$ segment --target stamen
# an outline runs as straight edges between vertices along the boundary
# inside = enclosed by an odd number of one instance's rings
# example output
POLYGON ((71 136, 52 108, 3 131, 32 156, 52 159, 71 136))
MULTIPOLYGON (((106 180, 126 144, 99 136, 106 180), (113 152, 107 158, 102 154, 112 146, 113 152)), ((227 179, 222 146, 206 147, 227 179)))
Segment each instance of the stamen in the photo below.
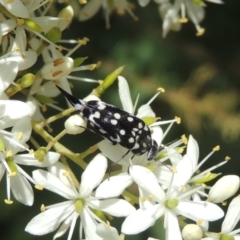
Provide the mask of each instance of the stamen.
POLYGON ((44 188, 42 185, 35 185, 35 188, 38 190, 42 191, 44 188))
POLYGON ((6 204, 10 204, 9 205, 13 203, 13 201, 11 200, 6 199, 4 200, 6 204))
POLYGON ((45 205, 43 203, 40 208, 41 213, 42 212, 45 212, 46 210, 45 205))
POLYGON ((220 146, 219 145, 215 147, 214 146, 213 151, 219 151, 220 150, 220 146))

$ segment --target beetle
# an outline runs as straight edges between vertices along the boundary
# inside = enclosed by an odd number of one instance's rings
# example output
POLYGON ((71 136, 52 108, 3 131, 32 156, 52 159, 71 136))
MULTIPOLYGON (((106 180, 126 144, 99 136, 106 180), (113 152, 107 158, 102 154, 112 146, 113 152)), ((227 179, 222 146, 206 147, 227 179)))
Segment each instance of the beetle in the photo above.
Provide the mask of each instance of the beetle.
POLYGON ((158 147, 157 143, 151 136, 151 132, 149 127, 144 121, 130 113, 127 112, 115 106, 102 101, 93 100, 87 101, 82 100, 75 97, 64 90, 58 86, 57 87, 60 91, 66 98, 76 110, 87 122, 87 129, 101 136, 107 140, 113 145, 119 144, 127 149, 127 151, 122 158, 128 154, 129 152, 133 152, 133 157, 136 155, 142 155, 147 153, 147 159, 151 160, 155 158, 158 152, 158 147))

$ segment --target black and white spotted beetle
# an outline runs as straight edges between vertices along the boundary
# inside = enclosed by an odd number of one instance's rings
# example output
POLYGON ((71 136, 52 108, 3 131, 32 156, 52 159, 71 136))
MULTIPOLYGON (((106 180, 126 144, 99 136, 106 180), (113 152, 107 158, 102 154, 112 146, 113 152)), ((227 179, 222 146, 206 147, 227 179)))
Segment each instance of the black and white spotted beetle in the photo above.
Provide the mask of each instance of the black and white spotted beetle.
POLYGON ((101 136, 109 141, 113 145, 119 144, 129 150, 125 153, 123 157, 131 151, 133 155, 142 155, 147 152, 147 159, 150 160, 154 159, 158 151, 158 146, 156 141, 152 139, 150 130, 148 126, 142 120, 131 114, 117 107, 101 101, 92 100, 87 102, 83 100, 77 98, 68 93, 64 90, 57 86, 60 91, 75 108, 79 113, 87 122, 87 128, 93 132, 101 136))

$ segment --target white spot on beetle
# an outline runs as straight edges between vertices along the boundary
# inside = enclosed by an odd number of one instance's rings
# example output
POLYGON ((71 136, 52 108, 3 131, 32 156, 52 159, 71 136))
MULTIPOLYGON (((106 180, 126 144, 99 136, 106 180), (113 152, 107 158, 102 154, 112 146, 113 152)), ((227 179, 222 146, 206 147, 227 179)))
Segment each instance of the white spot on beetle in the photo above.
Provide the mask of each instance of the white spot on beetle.
POLYGON ((126 133, 124 129, 121 129, 120 132, 121 135, 125 135, 125 133, 126 133))
POLYGON ((110 119, 112 120, 110 121, 112 125, 117 125, 118 121, 114 119, 110 119))
POLYGON ((96 111, 94 114, 94 118, 95 118, 99 119, 101 115, 99 111, 96 111))
POLYGON ((121 117, 122 116, 118 113, 114 113, 114 117, 117 119, 120 119, 121 117))
POLYGON ((133 117, 129 117, 126 119, 130 122, 132 122, 134 120, 133 117))
POLYGON ((128 143, 134 143, 134 138, 132 137, 130 137, 128 141, 130 142, 128 143))

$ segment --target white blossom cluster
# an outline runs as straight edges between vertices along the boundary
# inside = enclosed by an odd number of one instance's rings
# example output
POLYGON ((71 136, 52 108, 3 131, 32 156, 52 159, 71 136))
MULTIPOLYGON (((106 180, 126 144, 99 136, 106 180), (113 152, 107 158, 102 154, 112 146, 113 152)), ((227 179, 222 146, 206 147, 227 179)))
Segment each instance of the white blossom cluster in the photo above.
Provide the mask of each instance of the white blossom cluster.
MULTIPOLYGON (((160 17, 162 18, 162 36, 166 38, 166 36, 170 30, 177 31, 181 29, 182 24, 186 23, 190 20, 194 25, 197 31, 196 35, 200 36, 204 34, 205 30, 200 24, 205 16, 205 9, 206 5, 204 0, 153 0, 157 5, 160 17)), ((126 12, 132 16, 135 20, 139 20, 134 14, 132 10, 132 4, 130 4, 130 1, 124 0, 114 0, 110 1, 106 0, 89 0, 87 4, 83 8, 79 10, 78 16, 81 22, 87 20, 97 13, 97 12, 101 7, 103 10, 107 28, 111 27, 110 26, 110 14, 115 10, 121 15, 126 12)), ((141 7, 145 7, 149 4, 150 0, 138 0, 138 2, 141 7)), ((219 4, 223 4, 222 0, 205 0, 207 1, 219 4)))
MULTIPOLYGON (((220 233, 209 232, 209 222, 224 218, 224 213, 219 204, 233 196, 239 190, 240 178, 234 175, 223 176, 213 186, 205 184, 219 176, 212 171, 225 164, 228 159, 208 169, 198 172, 205 161, 218 149, 217 147, 203 160, 199 162, 199 149, 196 140, 190 135, 188 141, 184 138, 167 145, 163 145, 164 139, 174 122, 178 122, 178 118, 168 121, 159 121, 150 106, 151 102, 157 97, 159 92, 146 104, 138 109, 136 116, 146 121, 151 129, 152 137, 159 145, 159 152, 155 160, 147 161, 147 155, 135 156, 128 154, 122 158, 127 149, 117 145, 113 146, 104 140, 96 145, 101 152, 96 154, 88 165, 82 165, 84 169, 79 183, 69 167, 60 155, 69 156, 75 155, 57 141, 66 134, 80 134, 86 127, 86 121, 78 115, 70 117, 65 124, 65 130, 56 137, 52 138, 49 124, 60 116, 45 119, 44 112, 48 106, 60 110, 53 98, 60 94, 55 85, 57 84, 70 93, 69 79, 79 80, 87 82, 97 82, 93 80, 71 76, 72 71, 93 70, 99 64, 83 65, 84 58, 73 59, 69 56, 79 47, 87 42, 87 38, 77 41, 69 41, 77 45, 71 50, 56 44, 61 43, 61 34, 69 25, 73 16, 73 10, 70 6, 65 8, 55 17, 45 15, 52 3, 38 0, 34 1, 13 0, 15 1, 1 1, 0 19, 1 17, 0 36, 2 54, 0 58, 0 180, 6 177, 6 204, 13 204, 13 199, 25 205, 32 206, 34 202, 33 186, 39 190, 46 189, 63 197, 64 201, 48 206, 41 205, 41 212, 28 223, 24 230, 34 235, 44 235, 55 231, 54 240, 67 232, 67 240, 72 239, 74 229, 79 230, 79 240, 121 240, 131 235, 140 233, 162 220, 167 240, 223 239, 239 239, 239 230, 233 230, 240 217, 240 196, 233 198, 224 219, 220 233), (113 171, 110 176, 106 173, 108 165, 107 158, 121 166, 121 171, 113 171), (49 144, 42 148, 31 135, 33 130, 44 138, 49 144), (111 223, 111 217, 120 217, 124 218, 121 228, 117 230, 111 223), (43 63, 36 74, 30 73, 41 56, 43 63), (25 100, 12 100, 15 93, 24 94, 25 100), (35 166, 31 176, 24 170, 25 166, 35 166), (168 130, 163 131, 161 126, 168 123, 168 130), (80 226, 75 224, 80 217, 80 226), (29 142, 35 149, 30 149, 29 142)), ((127 82, 124 77, 118 76, 119 94, 124 110, 132 114, 136 112, 137 103, 133 104, 127 82)), ((85 100, 100 99, 91 94, 85 100)), ((149 1, 139 1, 143 6, 149 1)), ((98 1, 100 7, 106 1, 98 1)), ((184 6, 189 0, 181 1, 184 6)), ((89 5, 97 1, 89 1, 89 5)), ((127 3, 119 0, 119 4, 127 3)), ((147 240, 154 240, 150 236, 147 240)))

